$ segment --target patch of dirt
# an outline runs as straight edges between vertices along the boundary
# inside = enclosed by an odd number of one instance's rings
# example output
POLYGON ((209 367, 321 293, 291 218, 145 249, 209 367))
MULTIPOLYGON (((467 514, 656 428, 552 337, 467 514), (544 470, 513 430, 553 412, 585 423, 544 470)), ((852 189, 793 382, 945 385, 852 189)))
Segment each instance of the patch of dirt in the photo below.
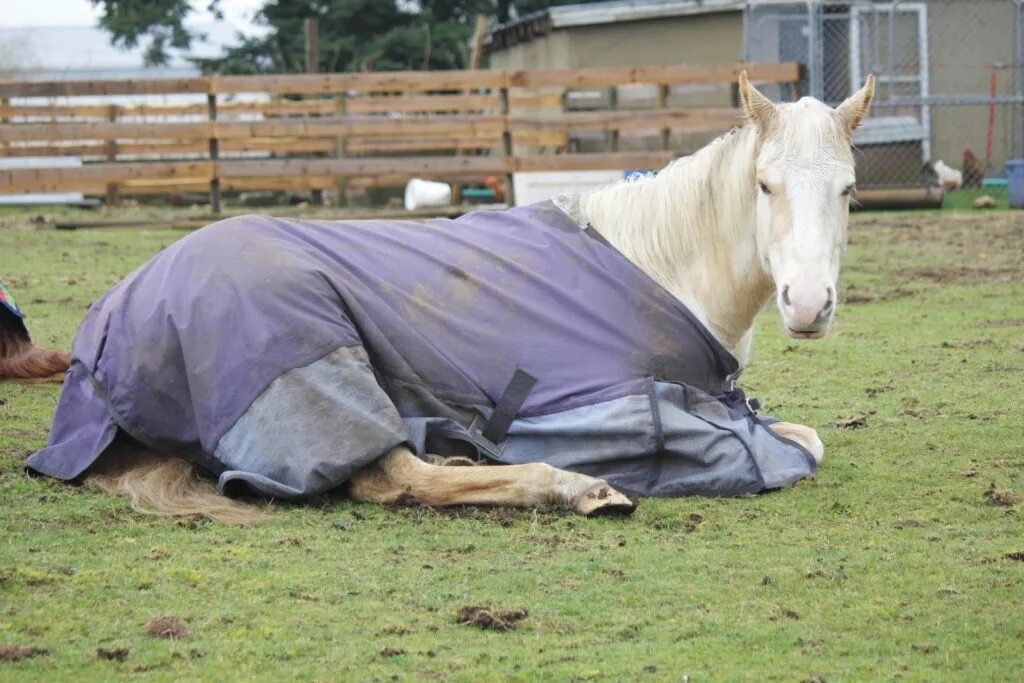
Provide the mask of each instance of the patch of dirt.
MULTIPOLYGON (((451 519, 465 519, 496 524, 502 527, 508 527, 518 522, 525 521, 534 521, 534 510, 502 507, 464 506, 447 506, 430 509, 439 516, 451 519)), ((546 520, 553 520, 559 516, 555 513, 541 511, 539 513, 539 520, 541 524, 546 520)))
POLYGON ((901 269, 897 274, 911 281, 921 281, 939 284, 951 284, 966 285, 990 282, 1011 283, 1019 279, 1021 272, 1020 267, 1011 266, 1001 267, 972 267, 960 265, 944 265, 920 268, 901 269))
POLYGON ((914 650, 926 654, 933 652, 938 648, 933 644, 915 644, 910 647, 914 650))
POLYGON ((528 615, 528 611, 524 609, 504 610, 494 610, 488 607, 474 606, 467 606, 460 609, 457 618, 458 623, 484 629, 507 631, 515 629, 528 615))
POLYGON ((130 649, 126 647, 108 649, 100 647, 95 651, 98 658, 112 661, 123 662, 130 655, 130 649))
POLYGON ((390 625, 377 632, 377 636, 384 635, 395 635, 399 636, 407 634, 409 632, 408 628, 403 625, 390 625))
POLYGON ((166 638, 174 640, 183 639, 189 635, 189 630, 185 624, 177 617, 172 615, 162 615, 151 619, 145 626, 145 631, 152 636, 166 638))
POLYGON ((584 534, 579 537, 565 537, 558 535, 546 536, 548 535, 531 535, 527 537, 528 541, 537 546, 546 546, 552 549, 559 548, 576 551, 582 551, 591 546, 590 537, 584 534))
POLYGON ((1004 555, 1005 558, 1017 561, 1021 561, 1024 562, 1024 551, 1018 551, 1014 552, 1011 552, 1004 555))
POLYGON ((833 581, 840 582, 845 581, 848 577, 842 570, 844 566, 840 565, 837 571, 829 573, 819 568, 806 573, 804 577, 808 579, 823 578, 833 581))
POLYGON ((1024 319, 1018 318, 1013 319, 987 320, 983 323, 985 327, 995 328, 1018 327, 1024 327, 1024 319))
POLYGON ((389 646, 383 648, 378 652, 379 656, 383 658, 389 658, 402 655, 406 653, 405 649, 399 648, 393 648, 389 646))
POLYGON ((896 526, 900 528, 909 527, 919 527, 923 525, 922 521, 917 519, 910 518, 904 519, 896 521, 896 526))
POLYGON ((1020 259, 1020 246, 1024 239, 1024 216, 1017 212, 990 213, 983 215, 951 213, 917 215, 906 214, 854 217, 851 224, 850 244, 871 245, 872 249, 880 247, 882 252, 864 261, 875 266, 870 272, 893 276, 904 282, 919 282, 925 284, 974 284, 986 282, 1019 282, 1024 276, 1024 259, 1020 259), (930 266, 901 268, 897 265, 920 259, 928 260, 930 266))
POLYGON ((835 426, 840 429, 850 429, 848 430, 863 428, 867 426, 867 422, 868 414, 861 414, 850 418, 838 420, 835 424, 835 426))
POLYGON ((17 662, 22 660, 39 656, 44 656, 49 654, 48 649, 32 646, 0 645, 0 662, 17 662))
POLYGON ((939 346, 942 348, 973 349, 983 346, 993 345, 995 342, 990 338, 983 338, 985 339, 960 342, 943 341, 939 346))
POLYGON ((994 482, 984 493, 984 497, 989 504, 999 506, 1011 507, 1021 502, 1020 497, 1012 491, 1007 489, 996 489, 994 482))
POLYGON ((840 303, 850 305, 870 303, 880 301, 891 301, 911 297, 916 293, 911 290, 903 288, 897 288, 880 292, 869 290, 859 291, 861 290, 851 291, 855 289, 853 285, 849 285, 846 289, 846 293, 840 297, 840 303))

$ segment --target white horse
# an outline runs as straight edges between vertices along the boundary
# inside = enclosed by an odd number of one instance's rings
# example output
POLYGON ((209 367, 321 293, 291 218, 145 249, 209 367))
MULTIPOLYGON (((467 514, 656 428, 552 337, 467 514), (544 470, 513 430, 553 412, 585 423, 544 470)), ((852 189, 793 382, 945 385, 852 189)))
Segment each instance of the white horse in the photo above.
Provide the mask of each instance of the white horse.
MULTIPOLYGON (((819 339, 827 333, 836 311, 836 285, 845 244, 851 195, 855 182, 852 133, 866 115, 873 96, 875 80, 870 75, 864 87, 834 110, 812 97, 777 106, 757 91, 742 73, 738 86, 748 126, 729 132, 690 157, 676 161, 651 178, 614 185, 580 197, 568 210, 577 212, 627 258, 689 308, 743 366, 748 361, 754 318, 774 294, 787 334, 798 339, 819 339)), ((408 500, 430 505, 486 504, 518 506, 559 505, 584 514, 614 510, 632 510, 634 503, 599 479, 537 463, 494 467, 447 467, 422 460, 401 446, 354 474, 348 492, 355 500, 385 503, 408 500)), ((195 479, 183 461, 157 457, 142 459, 137 456, 112 460, 89 477, 105 490, 130 495, 137 507, 159 513, 204 515, 227 522, 247 522, 259 518, 254 509, 217 495, 209 484, 195 479)), ((777 433, 800 444, 820 462, 825 450, 815 430, 802 424, 776 423, 770 427, 777 433)))

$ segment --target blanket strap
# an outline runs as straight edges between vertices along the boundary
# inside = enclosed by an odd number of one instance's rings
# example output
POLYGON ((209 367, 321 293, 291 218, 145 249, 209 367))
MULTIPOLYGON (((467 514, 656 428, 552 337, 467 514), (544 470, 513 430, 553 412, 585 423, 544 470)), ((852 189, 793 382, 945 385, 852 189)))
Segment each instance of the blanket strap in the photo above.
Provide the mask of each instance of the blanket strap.
POLYGON ((469 429, 470 435, 477 446, 493 457, 498 457, 499 451, 497 444, 505 439, 507 432, 519 410, 536 383, 536 378, 521 369, 517 369, 499 399, 489 419, 484 425, 479 418, 475 418, 469 429))

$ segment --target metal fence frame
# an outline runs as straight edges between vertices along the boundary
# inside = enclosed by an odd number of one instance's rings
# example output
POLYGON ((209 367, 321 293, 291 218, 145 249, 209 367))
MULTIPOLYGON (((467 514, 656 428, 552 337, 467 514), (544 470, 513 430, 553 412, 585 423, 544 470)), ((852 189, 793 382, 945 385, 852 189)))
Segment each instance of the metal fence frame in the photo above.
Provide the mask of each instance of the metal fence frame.
MULTIPOLYGON (((898 93, 896 86, 881 88, 876 96, 876 111, 889 112, 916 110, 923 133, 920 145, 922 161, 932 161, 932 114, 954 107, 999 107, 1009 119, 1007 147, 999 150, 1001 158, 1024 158, 1024 0, 895 0, 880 2, 865 0, 753 0, 747 3, 744 15, 744 60, 766 62, 775 55, 803 62, 806 70, 802 84, 805 93, 834 105, 860 85, 867 70, 861 65, 868 62, 881 83, 910 84, 914 79, 906 73, 907 64, 897 64, 899 22, 901 13, 912 12, 919 18, 917 32, 919 87, 914 93, 898 93), (1012 91, 999 94, 944 91, 933 86, 932 75, 946 68, 962 68, 966 65, 945 65, 941 56, 946 45, 928 42, 933 20, 941 20, 943 12, 956 11, 968 13, 1000 5, 1014 6, 1014 26, 1005 29, 1014 32, 1012 63, 1002 65, 992 64, 991 69, 1012 73, 1012 91), (835 63, 830 64, 825 53, 827 39, 841 22, 847 22, 849 35, 843 38, 849 53, 846 58, 849 82, 843 93, 831 92, 826 82, 847 79, 846 73, 837 80, 835 63), (875 50, 868 60, 858 59, 864 40, 875 50)), ((867 177, 863 185, 895 184, 867 177)), ((982 35, 965 35, 964 40, 983 40, 982 35)))

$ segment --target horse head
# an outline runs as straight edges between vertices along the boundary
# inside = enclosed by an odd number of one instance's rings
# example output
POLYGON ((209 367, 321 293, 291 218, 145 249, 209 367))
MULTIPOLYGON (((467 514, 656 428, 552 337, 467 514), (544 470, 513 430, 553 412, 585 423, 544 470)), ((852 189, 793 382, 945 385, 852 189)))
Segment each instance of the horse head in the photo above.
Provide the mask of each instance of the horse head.
POLYGON ((809 96, 794 103, 775 105, 750 84, 744 71, 739 80, 739 91, 746 118, 757 127, 759 143, 756 160, 756 235, 758 251, 776 287, 776 301, 788 334, 793 338, 816 339, 825 336, 837 309, 836 288, 842 254, 845 250, 850 201, 855 185, 855 168, 852 150, 852 133, 866 115, 874 93, 874 77, 869 75, 863 88, 834 109, 809 96))

